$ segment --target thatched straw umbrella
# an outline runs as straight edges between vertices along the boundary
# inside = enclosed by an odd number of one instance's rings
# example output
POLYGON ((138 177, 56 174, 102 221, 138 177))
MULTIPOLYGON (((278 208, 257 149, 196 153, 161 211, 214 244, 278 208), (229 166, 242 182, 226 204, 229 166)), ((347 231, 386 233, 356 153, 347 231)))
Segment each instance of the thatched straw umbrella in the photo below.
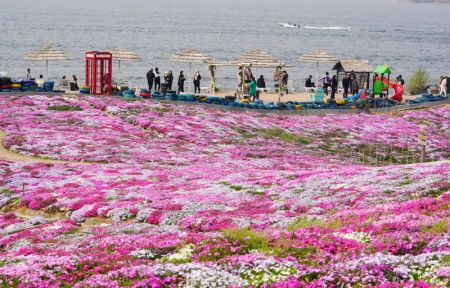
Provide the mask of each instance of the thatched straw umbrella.
POLYGON ((25 58, 26 60, 35 61, 45 61, 46 63, 46 77, 48 73, 48 63, 49 61, 58 60, 69 60, 69 57, 63 52, 49 45, 35 50, 28 54, 25 58))
POLYGON ((237 62, 237 64, 246 64, 249 66, 267 68, 273 68, 279 66, 283 66, 283 64, 282 64, 269 53, 264 51, 258 50, 252 50, 245 52, 240 56, 238 60, 233 62, 237 62))
POLYGON ((140 62, 143 60, 135 53, 127 49, 123 49, 121 48, 119 49, 111 49, 110 51, 112 54, 113 60, 118 61, 118 79, 120 82, 120 79, 121 61, 140 62))
POLYGON ((189 93, 191 90, 191 85, 192 63, 206 63, 209 61, 211 61, 208 55, 199 51, 200 50, 192 49, 184 49, 173 54, 171 58, 172 61, 179 62, 189 63, 189 93))
POLYGON ((334 63, 338 60, 337 59, 330 55, 324 52, 319 51, 313 52, 305 54, 299 57, 298 60, 299 62, 312 63, 316 63, 317 67, 316 74, 316 83, 318 83, 319 79, 319 64, 322 63, 334 63))
MULTIPOLYGON (((231 62, 236 65, 246 68, 250 67, 263 68, 271 68, 284 67, 288 66, 284 63, 282 63, 277 59, 276 59, 269 53, 265 51, 259 50, 249 50, 240 55, 238 60, 231 62)), ((244 92, 244 85, 243 76, 242 74, 240 79, 242 87, 241 88, 244 92)))

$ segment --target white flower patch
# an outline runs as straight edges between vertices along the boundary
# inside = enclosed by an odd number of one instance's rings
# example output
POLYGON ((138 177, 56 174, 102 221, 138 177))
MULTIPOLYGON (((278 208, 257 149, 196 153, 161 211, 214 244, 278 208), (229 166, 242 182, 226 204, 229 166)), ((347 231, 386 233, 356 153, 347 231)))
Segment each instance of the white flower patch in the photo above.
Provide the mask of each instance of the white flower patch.
POLYGON ((242 279, 246 280, 249 285, 259 287, 265 284, 273 283, 285 280, 290 276, 296 275, 298 271, 296 267, 294 262, 287 261, 283 262, 278 261, 273 257, 265 257, 267 258, 258 259, 248 264, 243 264, 236 269, 236 273, 238 273, 242 279))
POLYGON ((398 256, 379 253, 356 260, 350 261, 345 264, 343 269, 349 269, 353 270, 366 265, 373 265, 377 266, 382 265, 387 265, 392 267, 394 272, 399 277, 406 280, 408 279, 413 280, 420 280, 428 282, 441 287, 445 287, 446 281, 438 278, 436 271, 441 267, 440 261, 442 260, 444 256, 448 257, 450 256, 450 252, 436 252, 434 253, 427 253, 415 256, 411 255, 398 256))
POLYGON ((187 263, 177 265, 173 264, 155 265, 154 270, 155 274, 159 275, 174 274, 183 277, 186 281, 179 287, 188 288, 208 287, 213 288, 220 288, 232 286, 248 286, 248 282, 237 276, 232 274, 216 265, 200 263, 187 263))
POLYGON ((362 232, 354 232, 344 233, 336 232, 332 234, 334 235, 341 238, 347 239, 354 240, 361 243, 370 243, 371 239, 371 237, 369 234, 362 232))
POLYGON ((78 223, 81 223, 85 221, 85 213, 90 210, 96 205, 94 204, 87 204, 89 205, 85 205, 79 209, 71 213, 69 218, 74 221, 78 223))
POLYGON ((42 224, 46 222, 44 217, 40 216, 34 216, 27 220, 27 221, 15 224, 8 226, 4 229, 3 228, 3 233, 12 233, 30 228, 34 226, 42 224))
POLYGON ((143 250, 138 250, 131 252, 131 255, 139 259, 147 259, 151 260, 155 258, 156 257, 152 251, 147 249, 141 249, 143 250))
POLYGON ((192 244, 189 244, 180 249, 175 253, 169 255, 163 258, 163 261, 169 262, 173 262, 177 263, 182 262, 186 262, 190 261, 192 254, 195 248, 196 247, 192 244))

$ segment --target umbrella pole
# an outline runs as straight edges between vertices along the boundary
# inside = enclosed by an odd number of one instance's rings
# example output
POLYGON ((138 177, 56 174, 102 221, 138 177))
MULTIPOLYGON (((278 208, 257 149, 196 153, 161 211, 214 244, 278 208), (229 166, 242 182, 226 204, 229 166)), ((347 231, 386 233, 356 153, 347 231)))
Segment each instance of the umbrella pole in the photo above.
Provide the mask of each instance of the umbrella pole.
POLYGON ((122 61, 118 60, 118 81, 120 84, 120 76, 121 72, 120 74, 121 66, 121 62, 122 61))
POLYGON ((46 60, 46 75, 45 73, 47 79, 48 77, 48 60, 46 60))
POLYGON ((319 62, 316 62, 316 88, 319 83, 319 62))
POLYGON ((192 77, 191 79, 192 75, 192 64, 193 63, 189 62, 189 87, 188 85, 189 89, 189 93, 191 93, 191 87, 192 77))

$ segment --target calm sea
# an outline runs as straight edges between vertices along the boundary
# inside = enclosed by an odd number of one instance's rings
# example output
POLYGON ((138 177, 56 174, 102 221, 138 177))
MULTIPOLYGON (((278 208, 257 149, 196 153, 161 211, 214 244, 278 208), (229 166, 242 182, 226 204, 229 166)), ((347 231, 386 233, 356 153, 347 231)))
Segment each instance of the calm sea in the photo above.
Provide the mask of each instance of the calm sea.
MULTIPOLYGON (((250 49, 266 50, 284 62, 296 66, 288 69, 290 79, 296 80, 294 85, 301 86, 306 76, 314 73, 314 65, 295 62, 301 54, 318 49, 328 52, 341 59, 369 59, 372 65, 391 64, 395 74, 403 74, 406 80, 417 67, 425 67, 434 79, 443 74, 450 74, 450 4, 417 4, 406 1, 390 0, 223 0, 157 0, 0 0, 0 71, 5 71, 16 77, 24 76, 27 67, 31 67, 33 74, 37 75, 45 72, 44 63, 23 60, 26 53, 45 44, 53 44, 68 54, 72 60, 51 63, 48 77, 55 78, 75 74, 83 77, 84 61, 84 52, 92 50, 106 50, 110 47, 126 48, 136 52, 144 61, 140 63, 122 63, 121 77, 137 84, 145 84, 145 74, 150 67, 158 66, 162 72, 171 68, 177 75, 180 69, 187 70, 186 64, 170 63, 170 54, 183 48, 197 48, 219 60, 234 60, 244 51, 250 49), (282 28, 276 23, 288 21, 314 27, 352 27, 351 31, 345 30, 293 29, 282 28)), ((218 70, 219 86, 229 88, 235 87, 235 70, 231 68, 222 68, 218 70)), ((195 65, 207 79, 207 68, 203 65, 195 65)), ((255 73, 270 76, 271 70, 260 69, 255 73)), ((321 65, 321 72, 331 69, 331 65, 321 65)))

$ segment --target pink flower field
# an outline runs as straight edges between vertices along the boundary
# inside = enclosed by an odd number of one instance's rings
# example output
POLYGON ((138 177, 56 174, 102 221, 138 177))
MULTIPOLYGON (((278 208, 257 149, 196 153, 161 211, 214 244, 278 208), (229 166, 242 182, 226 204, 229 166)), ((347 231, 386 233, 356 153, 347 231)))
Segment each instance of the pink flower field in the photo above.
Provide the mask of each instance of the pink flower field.
POLYGON ((309 116, 219 110, 212 107, 94 96, 0 95, 0 131, 7 133, 2 146, 20 156, 18 161, 0 160, 0 287, 327 287, 450 287, 450 105, 393 114, 368 114, 309 116), (424 163, 418 163, 420 147, 417 140, 420 130, 426 130, 428 137, 424 163))

